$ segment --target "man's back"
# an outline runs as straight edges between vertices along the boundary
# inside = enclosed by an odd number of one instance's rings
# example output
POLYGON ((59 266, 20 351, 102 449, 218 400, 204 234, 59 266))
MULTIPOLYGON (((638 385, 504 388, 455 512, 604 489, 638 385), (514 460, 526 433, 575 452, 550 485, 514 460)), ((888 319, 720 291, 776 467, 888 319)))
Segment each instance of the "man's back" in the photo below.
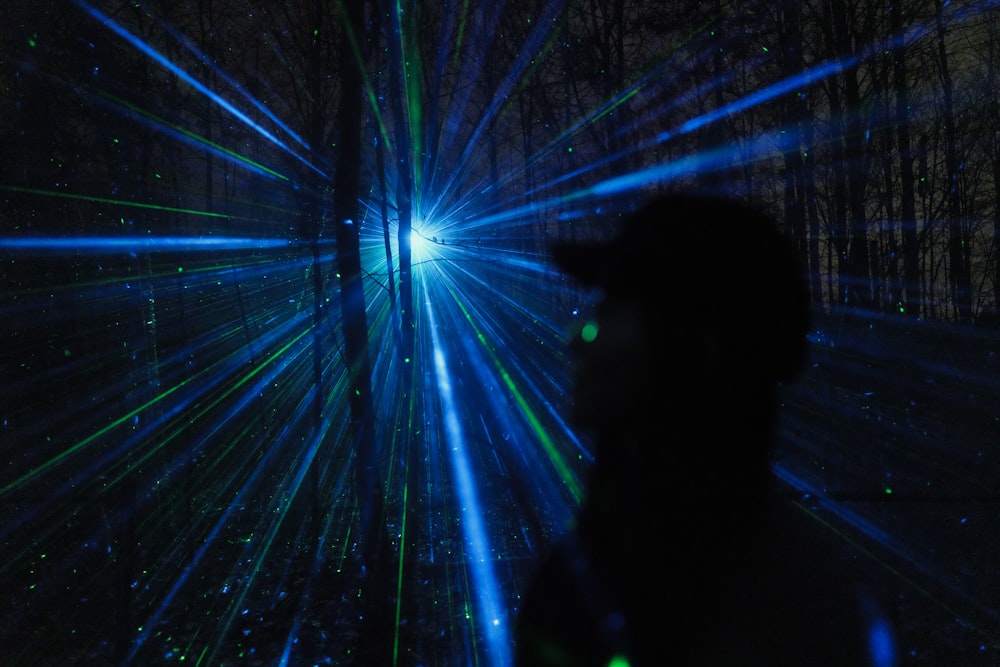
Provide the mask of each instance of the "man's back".
POLYGON ((777 499, 766 520, 743 542, 705 538, 705 531, 686 537, 702 543, 687 542, 684 535, 651 535, 645 552, 619 542, 593 547, 574 530, 564 537, 539 570, 517 613, 517 666, 611 665, 615 655, 628 660, 620 665, 669 665, 760 666, 801 665, 840 667, 868 665, 881 667, 893 664, 891 624, 866 578, 858 574, 858 564, 835 536, 789 498, 777 499), (616 547, 624 552, 607 558, 616 547))

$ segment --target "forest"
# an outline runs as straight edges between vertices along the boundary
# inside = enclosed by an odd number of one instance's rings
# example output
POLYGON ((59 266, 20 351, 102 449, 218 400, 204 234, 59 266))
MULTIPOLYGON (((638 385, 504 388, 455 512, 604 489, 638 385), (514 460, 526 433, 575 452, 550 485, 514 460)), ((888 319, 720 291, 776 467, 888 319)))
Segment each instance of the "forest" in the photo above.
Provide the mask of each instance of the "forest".
MULTIPOLYGON (((509 665, 511 623, 536 562, 573 518, 593 456, 590 441, 567 421, 572 361, 565 348, 597 298, 556 271, 548 250, 557 240, 610 238, 624 216, 658 193, 698 190, 746 199, 772 214, 806 268, 813 311, 809 363, 800 380, 784 388, 775 473, 849 554, 883 573, 898 605, 900 665, 1000 665, 1000 491, 1000 358, 1000 8, 991 0, 512 0, 490 3, 359 0, 12 0, 0 10, 0 375, 0 598, 11 618, 0 629, 5 665, 174 664, 509 665)), ((663 254, 698 253, 713 272, 713 247, 666 247, 663 254)), ((755 291, 752 275, 717 301, 755 291)))

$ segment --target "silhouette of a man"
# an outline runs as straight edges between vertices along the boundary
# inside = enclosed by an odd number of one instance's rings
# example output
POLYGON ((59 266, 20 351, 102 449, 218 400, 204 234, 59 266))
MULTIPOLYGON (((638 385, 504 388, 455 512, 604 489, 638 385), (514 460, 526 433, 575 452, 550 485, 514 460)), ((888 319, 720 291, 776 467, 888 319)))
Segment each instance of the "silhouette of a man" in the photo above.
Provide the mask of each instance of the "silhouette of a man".
POLYGON ((891 665, 889 636, 838 555, 836 542, 824 543, 807 516, 773 492, 769 454, 780 382, 794 378, 805 356, 809 300, 797 258, 771 218, 755 209, 732 200, 696 195, 675 195, 655 199, 624 220, 613 241, 555 245, 552 250, 556 266, 583 284, 602 290, 594 321, 571 344, 577 355, 573 414, 576 425, 594 437, 595 459, 585 496, 574 525, 543 563, 517 614, 517 666, 654 665, 891 665))

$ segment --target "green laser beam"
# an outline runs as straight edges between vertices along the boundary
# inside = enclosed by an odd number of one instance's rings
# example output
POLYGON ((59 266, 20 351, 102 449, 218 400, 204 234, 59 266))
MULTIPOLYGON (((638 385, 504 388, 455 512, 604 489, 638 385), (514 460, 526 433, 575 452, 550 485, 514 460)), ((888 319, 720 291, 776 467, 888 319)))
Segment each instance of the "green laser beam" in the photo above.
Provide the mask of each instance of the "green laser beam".
POLYGON ((208 211, 180 208, 147 203, 125 201, 116 199, 34 188, 0 184, 0 190, 16 193, 31 194, 49 197, 123 206, 176 213, 182 213, 216 218, 233 219, 230 215, 208 211))

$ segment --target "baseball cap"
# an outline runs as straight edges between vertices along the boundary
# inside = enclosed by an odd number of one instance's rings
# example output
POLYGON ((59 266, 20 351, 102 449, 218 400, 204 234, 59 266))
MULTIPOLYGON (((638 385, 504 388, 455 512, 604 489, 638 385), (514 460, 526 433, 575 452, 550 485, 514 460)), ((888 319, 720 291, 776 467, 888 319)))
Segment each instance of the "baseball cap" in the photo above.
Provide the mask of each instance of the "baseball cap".
POLYGON ((779 377, 792 376, 804 356, 809 317, 809 299, 803 269, 788 239, 778 227, 775 220, 756 207, 738 200, 706 194, 672 194, 656 197, 622 218, 614 236, 606 241, 585 240, 554 243, 549 249, 556 267, 585 286, 599 288, 610 296, 631 295, 647 301, 650 307, 676 314, 674 323, 707 326, 725 333, 734 348, 748 355, 755 355, 779 377))

